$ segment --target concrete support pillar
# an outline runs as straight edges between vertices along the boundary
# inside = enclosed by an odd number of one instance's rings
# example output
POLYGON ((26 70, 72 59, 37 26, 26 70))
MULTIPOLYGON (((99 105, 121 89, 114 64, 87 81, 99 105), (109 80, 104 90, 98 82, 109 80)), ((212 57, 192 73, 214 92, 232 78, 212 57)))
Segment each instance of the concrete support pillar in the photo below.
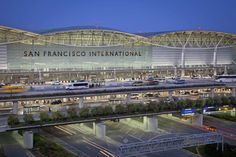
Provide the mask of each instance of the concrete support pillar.
POLYGON ((232 90, 231 93, 234 98, 236 95, 236 88, 234 87, 230 90, 232 90))
POLYGON ((196 114, 196 115, 192 117, 192 124, 198 126, 203 126, 203 114, 196 114))
POLYGON ((24 147, 27 149, 32 149, 33 147, 33 132, 31 131, 25 131, 23 134, 24 143, 24 147))
POLYGON ((102 122, 94 122, 93 124, 95 135, 96 137, 102 140, 105 140, 106 134, 106 125, 102 122))
POLYGON ((175 67, 174 70, 174 77, 177 77, 177 67, 175 67))
POLYGON ((93 132, 95 136, 96 134, 96 122, 93 122, 93 132))
POLYGON ((227 75, 228 74, 227 67, 226 65, 224 68, 224 75, 227 75))
POLYGON ((18 101, 13 101, 12 112, 14 114, 18 114, 18 104, 19 106, 18 101))
POLYGON ((68 102, 68 98, 63 98, 63 102, 65 103, 68 102))
POLYGON ((181 77, 184 77, 185 75, 185 69, 181 69, 181 77))
POLYGON ((84 97, 79 97, 79 107, 80 109, 84 107, 84 97))
POLYGON ((214 98, 215 94, 214 88, 211 88, 211 90, 210 97, 213 98, 214 98))
POLYGON ((168 91, 168 98, 171 99, 172 99, 173 91, 168 91))
POLYGON ((213 68, 213 74, 216 75, 217 75, 217 68, 213 68))
POLYGON ((131 101, 131 93, 128 93, 126 99, 126 104, 130 103, 131 101))
POLYGON ((157 131, 158 125, 158 121, 156 116, 150 116, 152 117, 146 116, 143 117, 144 119, 143 118, 144 128, 146 131, 153 132, 157 131))
POLYGON ((235 117, 236 115, 236 108, 233 108, 231 111, 231 116, 235 117))

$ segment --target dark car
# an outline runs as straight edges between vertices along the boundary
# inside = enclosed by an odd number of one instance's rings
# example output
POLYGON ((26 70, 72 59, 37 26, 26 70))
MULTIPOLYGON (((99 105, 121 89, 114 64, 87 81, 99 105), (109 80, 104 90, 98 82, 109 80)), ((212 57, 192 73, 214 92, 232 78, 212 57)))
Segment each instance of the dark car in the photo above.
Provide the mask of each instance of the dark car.
POLYGON ((62 104, 61 103, 63 102, 60 100, 54 100, 56 101, 52 101, 51 104, 52 105, 62 104))

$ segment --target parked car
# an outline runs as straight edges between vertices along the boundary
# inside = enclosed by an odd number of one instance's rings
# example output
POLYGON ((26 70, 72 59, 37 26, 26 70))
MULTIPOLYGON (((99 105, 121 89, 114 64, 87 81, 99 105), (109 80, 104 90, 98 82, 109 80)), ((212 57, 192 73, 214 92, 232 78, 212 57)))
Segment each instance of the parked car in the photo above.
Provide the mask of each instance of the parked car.
POLYGON ((142 81, 134 81, 132 84, 132 86, 143 86, 144 84, 144 82, 142 81))
POLYGON ((54 100, 56 101, 52 101, 51 104, 52 105, 57 105, 62 103, 62 101, 60 100, 54 100))

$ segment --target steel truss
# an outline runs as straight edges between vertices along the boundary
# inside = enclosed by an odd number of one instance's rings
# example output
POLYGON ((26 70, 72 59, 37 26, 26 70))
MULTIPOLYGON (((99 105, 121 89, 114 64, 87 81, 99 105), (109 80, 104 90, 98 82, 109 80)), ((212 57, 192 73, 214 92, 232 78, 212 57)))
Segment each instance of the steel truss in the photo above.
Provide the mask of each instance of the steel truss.
POLYGON ((137 45, 150 45, 170 48, 181 49, 200 49, 198 48, 207 49, 214 49, 219 48, 236 47, 236 35, 220 32, 200 31, 202 30, 192 31, 188 31, 172 32, 156 35, 150 37, 146 37, 119 31, 114 30, 102 29, 95 29, 97 28, 89 29, 79 29, 63 31, 53 32, 45 34, 38 34, 22 30, 1 26, 0 27, 0 45, 8 44, 13 43, 21 43, 39 45, 57 44, 62 45, 81 47, 100 47, 113 46, 130 45, 128 46, 137 45))
POLYGON ((222 142, 222 152, 223 150, 223 137, 221 134, 217 133, 201 133, 203 134, 198 134, 186 135, 175 137, 166 138, 158 139, 150 141, 140 142, 128 144, 123 144, 119 146, 118 151, 118 156, 121 157, 125 157, 141 155, 150 153, 168 151, 168 150, 181 149, 187 147, 197 146, 199 145, 212 144, 217 143, 217 150, 218 148, 218 144, 222 142))
POLYGON ((148 41, 150 41, 153 45, 172 48, 181 49, 184 47, 186 49, 192 49, 196 48, 209 49, 214 49, 215 47, 219 48, 234 47, 236 44, 236 36, 234 35, 229 34, 220 32, 200 31, 184 31, 182 32, 173 32, 155 36, 148 38, 147 42, 148 41))

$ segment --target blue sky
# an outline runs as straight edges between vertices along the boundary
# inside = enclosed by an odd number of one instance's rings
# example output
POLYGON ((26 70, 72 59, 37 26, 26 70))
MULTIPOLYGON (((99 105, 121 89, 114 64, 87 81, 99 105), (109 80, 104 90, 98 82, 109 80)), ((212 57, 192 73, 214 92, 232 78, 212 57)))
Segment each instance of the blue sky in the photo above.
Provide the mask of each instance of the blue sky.
POLYGON ((109 27, 128 32, 152 32, 165 31, 188 30, 206 30, 227 32, 236 34, 236 0, 0 0, 0 25, 32 31, 38 31, 56 28, 74 26, 84 26, 89 25, 109 27))

